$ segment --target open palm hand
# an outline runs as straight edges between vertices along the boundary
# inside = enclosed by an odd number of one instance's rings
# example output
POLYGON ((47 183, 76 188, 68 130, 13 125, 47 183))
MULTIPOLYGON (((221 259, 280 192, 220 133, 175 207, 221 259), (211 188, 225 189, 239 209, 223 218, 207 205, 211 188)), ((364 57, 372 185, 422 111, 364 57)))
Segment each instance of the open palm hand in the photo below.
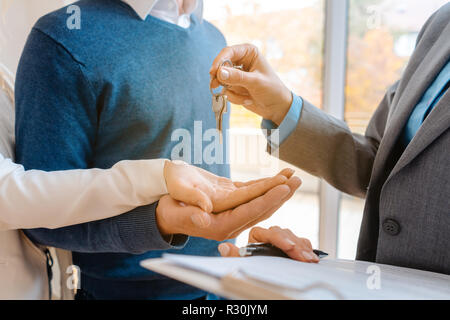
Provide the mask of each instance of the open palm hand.
POLYGON ((228 178, 220 177, 200 168, 195 167, 179 161, 166 162, 165 171, 166 182, 169 193, 173 199, 192 205, 196 205, 205 211, 209 213, 213 212, 218 213, 231 209, 248 202, 264 194, 268 191, 279 185, 284 184, 293 175, 294 171, 290 169, 285 169, 275 176, 248 182, 234 182, 228 178))

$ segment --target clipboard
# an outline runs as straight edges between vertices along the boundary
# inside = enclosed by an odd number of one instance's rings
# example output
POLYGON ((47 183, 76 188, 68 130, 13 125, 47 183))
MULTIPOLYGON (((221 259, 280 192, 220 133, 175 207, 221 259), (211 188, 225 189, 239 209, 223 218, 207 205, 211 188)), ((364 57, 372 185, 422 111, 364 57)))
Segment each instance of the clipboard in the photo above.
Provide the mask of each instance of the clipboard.
POLYGON ((290 296, 283 291, 261 282, 255 281, 247 278, 238 271, 235 271, 221 278, 214 277, 205 273, 175 265, 162 258, 147 260, 141 263, 143 267, 171 278, 191 285, 208 292, 212 292, 223 297, 234 300, 297 300, 299 297, 290 296))
POLYGON ((165 254, 163 258, 146 260, 141 262, 141 266, 174 279, 229 299, 246 300, 393 300, 421 300, 425 299, 442 300, 450 300, 450 275, 360 261, 329 259, 322 260, 319 264, 308 264, 284 258, 272 257, 231 258, 209 257, 201 257, 181 255, 165 254), (380 289, 369 287, 371 279, 374 275, 365 272, 379 269, 381 276, 380 289))

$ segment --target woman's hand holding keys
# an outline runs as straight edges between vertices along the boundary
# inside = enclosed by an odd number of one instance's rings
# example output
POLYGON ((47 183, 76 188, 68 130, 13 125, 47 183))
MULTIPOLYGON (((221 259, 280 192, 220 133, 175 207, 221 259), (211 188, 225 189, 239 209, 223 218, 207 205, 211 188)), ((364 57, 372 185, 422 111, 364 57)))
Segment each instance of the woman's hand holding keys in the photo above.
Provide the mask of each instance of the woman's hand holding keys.
POLYGON ((226 85, 224 94, 227 95, 229 101, 235 104, 242 105, 249 110, 278 125, 280 125, 288 112, 293 100, 292 92, 286 87, 266 60, 255 46, 248 44, 225 47, 219 54, 214 61, 210 71, 211 81, 211 88, 216 88, 221 85, 226 85), (226 60, 230 61, 235 65, 242 65, 242 70, 221 65, 226 60))

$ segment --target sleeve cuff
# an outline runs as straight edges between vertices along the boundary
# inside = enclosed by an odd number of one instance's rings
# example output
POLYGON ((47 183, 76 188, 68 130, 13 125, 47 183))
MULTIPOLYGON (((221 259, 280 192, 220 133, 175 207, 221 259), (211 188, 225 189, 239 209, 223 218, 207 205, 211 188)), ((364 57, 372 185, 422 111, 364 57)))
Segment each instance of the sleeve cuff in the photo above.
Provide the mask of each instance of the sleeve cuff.
POLYGON ((151 250, 157 250, 180 249, 184 247, 190 238, 185 235, 175 235, 167 242, 161 234, 157 226, 156 217, 156 209, 158 202, 152 204, 147 206, 139 207, 132 211, 118 217, 118 221, 117 225, 119 229, 119 234, 122 241, 125 245, 130 253, 137 254, 141 254, 151 250))
POLYGON ((168 192, 164 175, 164 167, 167 159, 153 159, 149 160, 121 161, 112 168, 124 172, 131 182, 135 192, 139 197, 140 199, 145 200, 145 204, 153 203, 159 200, 163 195, 168 194, 168 192))
POLYGON ((286 116, 278 128, 271 120, 263 119, 261 126, 263 130, 271 150, 276 150, 290 135, 294 131, 297 126, 298 122, 300 118, 301 112, 303 105, 303 99, 297 95, 293 94, 293 101, 289 110, 286 116), (278 130, 278 134, 273 134, 272 130, 278 130))

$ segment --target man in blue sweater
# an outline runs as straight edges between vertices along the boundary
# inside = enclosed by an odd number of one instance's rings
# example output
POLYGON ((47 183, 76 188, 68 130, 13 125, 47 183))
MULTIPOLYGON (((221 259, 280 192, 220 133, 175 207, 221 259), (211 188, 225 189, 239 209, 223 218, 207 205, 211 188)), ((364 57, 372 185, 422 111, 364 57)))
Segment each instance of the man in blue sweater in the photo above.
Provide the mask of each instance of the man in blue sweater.
MULTIPOLYGON (((31 32, 22 56, 16 79, 16 159, 28 169, 61 170, 80 168, 109 168, 122 159, 181 158, 221 176, 229 176, 229 167, 226 163, 226 153, 220 154, 217 161, 202 161, 202 150, 211 143, 202 139, 204 130, 215 128, 215 119, 211 110, 211 95, 209 91, 209 69, 214 58, 226 44, 221 33, 201 17, 201 1, 135 0, 85 0, 75 3, 81 13, 80 26, 69 29, 67 7, 49 14, 40 19, 31 32), (185 133, 192 136, 192 150, 176 148, 185 133)), ((101 299, 192 299, 205 297, 206 293, 148 271, 138 265, 145 258, 159 257, 163 251, 199 255, 217 255, 218 241, 177 235, 168 240, 159 232, 157 220, 158 210, 171 210, 162 201, 132 211, 116 218, 55 230, 40 229, 27 231, 27 235, 37 243, 72 250, 74 263, 81 268, 82 298, 101 299)), ((290 196, 282 196, 278 203, 265 203, 271 214, 290 196)), ((228 126, 229 118, 224 117, 224 131, 228 126)))

